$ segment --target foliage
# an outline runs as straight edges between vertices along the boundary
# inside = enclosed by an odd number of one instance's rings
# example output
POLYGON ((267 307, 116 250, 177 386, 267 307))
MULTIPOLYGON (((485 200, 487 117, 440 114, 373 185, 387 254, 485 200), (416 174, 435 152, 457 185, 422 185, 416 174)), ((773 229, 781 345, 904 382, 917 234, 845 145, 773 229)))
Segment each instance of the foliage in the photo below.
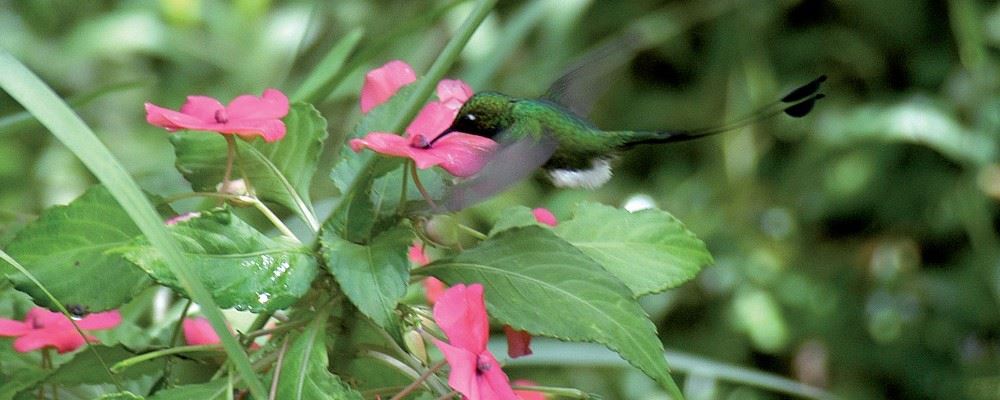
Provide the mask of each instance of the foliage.
MULTIPOLYGON (((660 398, 681 388, 687 398, 766 398, 770 389, 821 398, 819 387, 846 398, 992 398, 998 385, 1000 238, 996 232, 1000 178, 998 166, 1000 7, 976 0, 932 1, 569 2, 552 0, 371 2, 80 2, 0 2, 0 46, 58 91, 111 151, 106 159, 73 158, 87 140, 62 144, 49 139, 50 117, 19 106, 29 88, 0 84, 0 245, 70 311, 91 312, 120 308, 130 330, 94 333, 103 343, 64 355, 20 354, 0 339, 0 399, 48 397, 57 386, 60 398, 157 399, 226 398, 227 393, 275 388, 278 398, 390 398, 431 368, 441 356, 424 348, 438 333, 418 288, 431 275, 447 283, 482 283, 497 338, 502 324, 566 342, 591 342, 612 352, 613 364, 589 344, 561 354, 539 347, 526 363, 503 362, 510 377, 527 377, 568 397, 660 398), (774 118, 709 139, 682 144, 638 147, 617 156, 613 180, 596 191, 556 189, 543 179, 529 179, 471 209, 442 217, 427 206, 404 161, 349 151, 346 141, 373 131, 401 131, 442 76, 466 79, 475 89, 536 96, 582 56, 600 67, 581 93, 597 101, 588 119, 612 129, 688 129, 734 121, 799 83, 827 73, 828 97, 805 119, 774 118), (177 106, 194 93, 227 99, 269 87, 294 95, 283 141, 236 140, 235 178, 246 178, 252 193, 219 193, 229 142, 206 131, 166 133, 143 122, 142 102, 177 106), (235 353, 236 344, 188 351, 175 331, 191 298, 220 329, 222 307, 245 349, 253 330, 261 348, 235 353), (356 106, 364 72, 391 59, 406 59, 423 78, 364 116, 356 106), (162 229, 205 296, 173 264, 171 251, 135 217, 141 199, 164 220, 180 212, 199 212, 195 217, 162 229), (123 182, 108 182, 95 163, 125 170, 145 192, 121 203, 123 182), (416 269, 405 256, 416 240, 434 261, 416 269), (538 224, 529 210, 546 206, 560 218, 554 228, 538 224), (604 41, 623 45, 616 53, 592 56, 604 41), (484 3, 492 9, 483 23, 471 17, 484 3), (108 375, 111 364, 128 364, 121 374, 108 375)), ((57 305, 24 275, 1 261, 0 317, 20 319, 33 303, 55 310, 57 305)), ((443 197, 454 180, 437 169, 417 173, 432 199, 443 197)), ((411 397, 436 398, 448 392, 444 369, 431 372, 411 397)))

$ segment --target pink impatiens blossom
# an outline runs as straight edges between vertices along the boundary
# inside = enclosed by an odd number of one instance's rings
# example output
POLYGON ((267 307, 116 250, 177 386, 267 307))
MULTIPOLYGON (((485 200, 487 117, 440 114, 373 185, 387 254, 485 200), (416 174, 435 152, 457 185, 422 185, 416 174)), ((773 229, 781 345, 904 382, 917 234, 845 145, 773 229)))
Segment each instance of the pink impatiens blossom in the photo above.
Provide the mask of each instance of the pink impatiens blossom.
MULTIPOLYGON (((425 291, 425 296, 429 304, 434 305, 439 297, 444 293, 446 286, 443 282, 436 278, 432 277, 428 277, 423 280, 423 284, 425 291)), ((415 242, 408 250, 408 256, 409 260, 418 266, 423 266, 429 264, 430 260, 426 255, 422 246, 415 242)))
POLYGON ((536 208, 532 210, 533 215, 538 222, 547 225, 554 227, 559 223, 553 213, 549 210, 545 208, 536 208))
MULTIPOLYGON (((441 80, 436 87, 438 100, 426 104, 406 129, 406 136, 380 132, 370 132, 365 137, 351 140, 348 145, 357 153, 366 147, 380 154, 413 159, 417 168, 424 169, 440 166, 454 176, 467 177, 476 173, 486 164, 487 156, 496 148, 497 143, 485 137, 458 132, 453 132, 436 141, 434 140, 451 125, 462 105, 472 94, 472 90, 464 82, 457 80, 441 80)), ((362 112, 375 107, 385 101, 401 87, 411 82, 412 70, 401 61, 393 61, 367 75, 362 94, 362 112), (390 96, 383 96, 387 88, 391 88, 390 96)))
POLYGON ((207 319, 202 317, 195 317, 193 318, 186 318, 182 323, 183 332, 187 345, 199 345, 220 344, 221 340, 207 319))
MULTIPOLYGON (((70 352, 80 347, 89 341, 94 342, 98 339, 91 336, 82 337, 65 315, 39 307, 34 307, 27 314, 24 321, 0 319, 0 336, 17 337, 13 344, 14 349, 19 352, 27 352, 46 347, 53 347, 60 353, 70 352)), ((121 314, 116 310, 91 314, 75 321, 80 330, 104 330, 113 328, 121 323, 121 314)))
POLYGON ((362 113, 367 113, 372 109, 386 101, 402 87, 416 81, 416 76, 414 71, 409 65, 402 61, 393 60, 380 67, 368 72, 365 77, 365 82, 363 86, 360 98, 360 105, 362 113))
POLYGON ((169 131, 173 131, 185 129, 190 130, 213 131, 223 134, 234 134, 249 139, 258 136, 263 137, 265 141, 272 142, 282 139, 287 131, 281 119, 289 113, 289 100, 281 91, 274 89, 266 89, 260 97, 249 95, 238 96, 225 107, 216 99, 204 96, 189 96, 178 112, 148 103, 144 103, 147 114, 146 119, 150 124, 165 128, 169 131))
POLYGON ((434 342, 444 355, 447 362, 451 366, 448 382, 451 387, 470 400, 518 400, 517 396, 512 390, 509 379, 494 356, 487 348, 489 333, 489 325, 483 295, 483 286, 478 284, 467 285, 459 284, 447 289, 434 306, 433 313, 435 321, 448 338, 449 343, 435 339, 434 342))

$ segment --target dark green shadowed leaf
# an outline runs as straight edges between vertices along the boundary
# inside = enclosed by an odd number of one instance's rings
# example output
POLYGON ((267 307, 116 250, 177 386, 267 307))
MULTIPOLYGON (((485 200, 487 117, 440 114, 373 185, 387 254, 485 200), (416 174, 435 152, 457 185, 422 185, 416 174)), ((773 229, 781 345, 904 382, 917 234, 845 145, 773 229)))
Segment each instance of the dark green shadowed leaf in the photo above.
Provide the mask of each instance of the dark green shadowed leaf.
POLYGON ((483 283, 490 316, 504 323, 533 334, 571 341, 597 342, 606 346, 670 390, 675 391, 676 387, 669 374, 662 347, 655 329, 626 286, 589 257, 544 227, 529 226, 509 229, 484 241, 477 247, 463 252, 454 258, 440 260, 420 269, 416 273, 435 276, 450 285, 458 283, 483 283))
MULTIPOLYGON (((201 216, 170 227, 170 231, 188 256, 193 269, 221 307, 257 312, 278 310, 290 306, 309 289, 317 270, 316 261, 306 247, 281 239, 270 239, 225 209, 208 212, 203 212, 201 216)), ((124 250, 126 257, 146 271, 160 283, 183 291, 176 278, 164 264, 159 251, 141 241, 124 250)))
POLYGON ((157 392, 154 396, 150 397, 149 400, 204 400, 227 399, 226 395, 229 387, 227 379, 220 379, 205 383, 179 386, 157 392))
MULTIPOLYGON (((108 250, 128 243, 141 233, 130 218, 103 186, 95 186, 68 205, 49 208, 36 220, 23 229, 5 249, 12 257, 18 260, 65 305, 79 305, 91 312, 113 309, 127 302, 150 283, 149 277, 118 254, 111 254, 108 250)), ((32 282, 4 263, 4 272, 13 282, 16 288, 32 296, 35 303, 54 309, 54 305, 32 282)))
MULTIPOLYGON (((310 198, 309 191, 322 145, 327 136, 326 121, 310 104, 294 103, 284 121, 287 129, 285 137, 279 141, 268 143, 259 138, 249 143, 237 139, 239 157, 233 169, 233 180, 246 176, 257 196, 264 200, 280 204, 300 215, 314 228, 318 228, 310 198)), ((223 178, 227 151, 226 141, 220 134, 184 131, 173 134, 170 139, 175 148, 178 169, 197 191, 214 191, 223 178)))
POLYGON ((340 380, 340 378, 328 371, 328 358, 325 343, 326 314, 315 319, 304 332, 293 341, 285 354, 277 386, 276 399, 299 400, 361 400, 363 397, 340 380))
MULTIPOLYGON (((111 347, 102 345, 98 345, 93 347, 93 351, 82 351, 74 355, 73 359, 59 366, 46 381, 46 383, 70 386, 86 384, 99 384, 112 383, 109 376, 105 371, 104 365, 112 365, 120 361, 136 356, 137 354, 120 345, 111 347), (101 356, 99 360, 95 352, 101 356)), ((138 379, 145 376, 158 376, 162 374, 163 360, 151 360, 136 364, 118 374, 119 379, 127 380, 138 379)))
POLYGON ((367 245, 356 244, 343 239, 330 230, 324 230, 321 236, 322 253, 328 269, 336 279, 347 296, 364 314, 383 327, 389 328, 395 326, 395 310, 399 300, 405 294, 409 275, 409 263, 406 257, 406 250, 412 241, 414 236, 406 226, 398 226, 377 236, 367 245))
POLYGON ((704 243, 685 227, 681 222, 665 211, 651 209, 633 212, 596 203, 580 203, 573 218, 559 223, 555 230, 558 235, 585 253, 626 284, 636 297, 659 292, 679 285, 691 279, 705 266, 714 262, 704 243))

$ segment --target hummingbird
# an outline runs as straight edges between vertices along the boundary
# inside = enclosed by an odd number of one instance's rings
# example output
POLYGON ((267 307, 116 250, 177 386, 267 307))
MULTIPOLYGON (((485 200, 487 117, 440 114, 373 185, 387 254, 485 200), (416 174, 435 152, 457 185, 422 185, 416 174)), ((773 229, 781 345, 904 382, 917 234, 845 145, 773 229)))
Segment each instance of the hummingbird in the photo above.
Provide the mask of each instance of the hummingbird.
POLYGON ((450 211, 457 211, 483 200, 528 177, 540 167, 555 187, 596 189, 606 183, 612 176, 611 162, 619 154, 637 146, 681 142, 701 138, 736 129, 761 120, 782 114, 797 118, 807 115, 824 95, 818 91, 827 77, 822 75, 790 92, 778 100, 745 117, 720 126, 693 130, 635 131, 627 130, 603 130, 584 118, 571 106, 561 100, 568 76, 559 79, 542 98, 519 98, 492 91, 477 92, 463 104, 450 127, 431 141, 424 143, 425 148, 432 147, 436 141, 452 132, 461 132, 490 138, 501 144, 480 172, 469 179, 452 186, 444 199, 444 207, 450 211))

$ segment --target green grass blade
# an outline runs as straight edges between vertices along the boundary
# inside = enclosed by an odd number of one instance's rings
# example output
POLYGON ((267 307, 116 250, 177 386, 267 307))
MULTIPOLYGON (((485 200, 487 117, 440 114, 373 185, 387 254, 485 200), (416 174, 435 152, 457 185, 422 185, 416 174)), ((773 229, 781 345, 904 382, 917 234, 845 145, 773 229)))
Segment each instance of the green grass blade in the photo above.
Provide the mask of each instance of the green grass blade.
POLYGON ((328 53, 303 82, 291 97, 292 101, 302 101, 310 103, 315 103, 329 94, 329 90, 339 82, 334 79, 339 76, 349 55, 353 52, 362 37, 363 29, 357 28, 346 35, 335 44, 328 53))
POLYGON ((178 245, 168 233, 163 222, 142 192, 138 185, 87 125, 43 82, 7 51, 0 51, 0 87, 20 103, 70 149, 107 188, 147 238, 162 254, 166 263, 189 293, 194 301, 201 305, 204 314, 220 337, 225 350, 255 398, 266 398, 266 389, 254 373, 247 355, 234 337, 230 335, 222 313, 202 283, 198 281, 186 263, 178 245))
MULTIPOLYGON (((105 95, 121 91, 137 88, 142 86, 146 83, 138 81, 128 81, 114 84, 101 87, 89 92, 71 98, 66 102, 73 108, 80 108, 105 95)), ((28 111, 21 111, 0 117, 0 135, 13 133, 22 131, 35 126, 39 123, 35 117, 28 111)))

